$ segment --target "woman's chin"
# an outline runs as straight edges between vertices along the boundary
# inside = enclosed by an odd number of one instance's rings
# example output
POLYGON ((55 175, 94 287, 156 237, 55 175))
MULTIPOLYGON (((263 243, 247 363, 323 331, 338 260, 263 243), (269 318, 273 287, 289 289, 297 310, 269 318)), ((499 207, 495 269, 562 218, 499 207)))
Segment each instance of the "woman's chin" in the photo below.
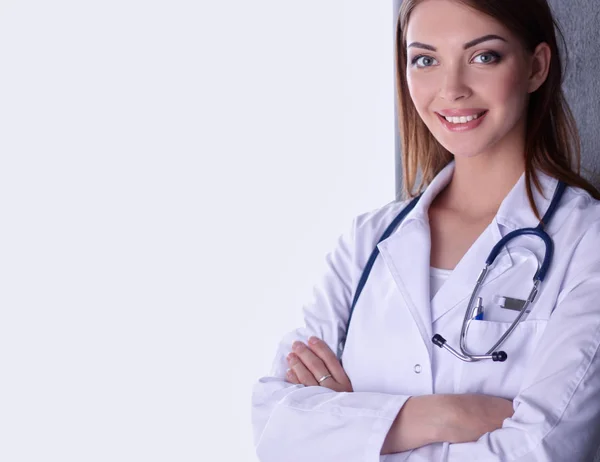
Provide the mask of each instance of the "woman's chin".
POLYGON ((468 146, 452 144, 442 145, 456 158, 472 158, 478 156, 482 151, 482 149, 478 147, 472 145, 468 146))

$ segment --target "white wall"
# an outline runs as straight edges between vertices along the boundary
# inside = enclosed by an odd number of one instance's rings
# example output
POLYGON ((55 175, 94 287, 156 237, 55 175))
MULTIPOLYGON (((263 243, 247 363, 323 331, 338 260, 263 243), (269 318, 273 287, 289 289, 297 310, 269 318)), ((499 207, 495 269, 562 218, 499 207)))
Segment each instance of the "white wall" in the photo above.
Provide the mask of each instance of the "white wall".
POLYGON ((337 236, 347 228, 355 215, 385 204, 394 198, 392 4, 351 0, 328 2, 141 0, 21 0, 0 3, 0 461, 254 461, 249 408, 252 383, 268 372, 279 337, 299 324, 301 309, 337 236))

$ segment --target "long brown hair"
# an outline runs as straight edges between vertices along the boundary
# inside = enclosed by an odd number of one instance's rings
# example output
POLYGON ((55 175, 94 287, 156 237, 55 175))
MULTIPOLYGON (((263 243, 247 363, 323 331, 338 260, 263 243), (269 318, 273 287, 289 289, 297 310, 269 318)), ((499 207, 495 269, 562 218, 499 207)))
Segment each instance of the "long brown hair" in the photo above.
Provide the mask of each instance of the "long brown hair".
MULTIPOLYGON (((551 61, 547 78, 538 90, 531 94, 527 114, 527 127, 525 149, 525 176, 528 199, 535 214, 540 217, 533 199, 532 182, 541 193, 541 187, 535 171, 537 169, 572 186, 587 190, 595 199, 600 199, 600 192, 589 182, 580 175, 581 144, 575 120, 562 90, 563 70, 555 29, 565 44, 564 36, 550 9, 546 0, 454 0, 496 19, 517 36, 529 52, 533 52, 539 43, 546 42, 551 50, 551 61)), ((420 193, 439 171, 452 160, 452 154, 436 140, 418 114, 409 94, 405 71, 407 63, 406 30, 411 11, 423 0, 404 0, 398 17, 396 33, 396 66, 397 102, 403 166, 403 188, 405 196, 412 197, 420 193)))

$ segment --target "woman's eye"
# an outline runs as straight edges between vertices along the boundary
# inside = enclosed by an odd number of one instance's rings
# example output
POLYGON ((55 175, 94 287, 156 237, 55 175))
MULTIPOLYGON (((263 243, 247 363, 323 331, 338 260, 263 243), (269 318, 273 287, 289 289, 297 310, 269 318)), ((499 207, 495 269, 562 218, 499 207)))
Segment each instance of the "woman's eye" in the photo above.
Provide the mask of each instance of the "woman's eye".
POLYGON ((473 57, 473 62, 477 63, 478 64, 488 64, 496 62, 500 60, 500 56, 498 53, 492 52, 487 52, 477 55, 474 59, 473 57))
POLYGON ((433 58, 429 56, 420 55, 415 57, 412 60, 412 65, 417 67, 419 68, 430 67, 434 65, 434 64, 438 62, 433 58))

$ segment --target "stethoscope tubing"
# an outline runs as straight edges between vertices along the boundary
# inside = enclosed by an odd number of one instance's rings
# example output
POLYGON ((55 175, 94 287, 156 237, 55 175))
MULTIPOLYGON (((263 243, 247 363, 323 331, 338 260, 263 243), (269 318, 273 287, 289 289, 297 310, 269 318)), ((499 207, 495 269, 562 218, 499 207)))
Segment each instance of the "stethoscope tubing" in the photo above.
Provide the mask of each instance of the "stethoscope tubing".
MULTIPOLYGON (((473 362, 485 359, 491 359, 496 362, 504 362, 507 358, 507 354, 503 351, 496 351, 508 338, 520 322, 530 306, 534 302, 539 291, 540 284, 544 280, 553 258, 554 250, 554 245, 551 238, 544 229, 552 218, 556 210, 566 188, 566 184, 559 180, 550 204, 540 223, 534 228, 523 228, 510 232, 494 245, 478 278, 466 309, 460 336, 460 352, 451 347, 441 335, 435 334, 431 341, 436 345, 447 350, 456 357, 466 362, 473 362), (524 235, 530 235, 538 237, 545 243, 544 259, 533 277, 533 287, 524 305, 515 319, 506 331, 485 355, 479 355, 469 352, 466 345, 466 336, 471 319, 474 304, 480 289, 490 268, 494 264, 495 260, 507 243, 516 238, 524 235)), ((366 283, 379 252, 378 246, 376 245, 369 258, 359 281, 350 310, 345 333, 338 346, 338 358, 341 358, 354 310, 361 293, 366 283)), ((416 205, 421 196, 417 196, 404 208, 388 226, 379 240, 378 244, 388 238, 416 205)))

